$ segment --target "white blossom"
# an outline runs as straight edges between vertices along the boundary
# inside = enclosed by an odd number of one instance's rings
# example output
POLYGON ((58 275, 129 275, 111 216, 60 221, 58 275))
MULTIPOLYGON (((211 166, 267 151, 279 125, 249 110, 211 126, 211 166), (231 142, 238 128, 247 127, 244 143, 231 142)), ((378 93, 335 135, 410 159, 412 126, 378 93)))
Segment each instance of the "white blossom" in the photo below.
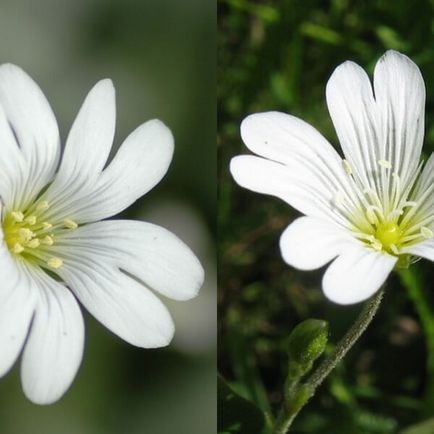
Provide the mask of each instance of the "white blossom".
POLYGON ((155 186, 166 173, 173 155, 173 138, 169 129, 159 120, 147 121, 127 137, 112 160, 107 162, 115 131, 115 93, 111 80, 101 80, 89 93, 70 131, 60 164, 61 150, 57 123, 50 107, 38 86, 18 67, 6 63, 0 67, 0 195, 2 203, 2 223, 0 231, 0 377, 9 371, 22 350, 21 375, 24 392, 35 403, 48 404, 60 398, 71 384, 82 359, 84 336, 83 318, 77 300, 106 327, 130 344, 145 348, 161 347, 170 343, 174 330, 170 314, 153 291, 177 300, 186 300, 196 295, 203 281, 203 269, 191 250, 169 231, 149 223, 125 220, 100 221, 122 211, 155 186))
POLYGON ((408 57, 394 51, 387 51, 376 65, 372 84, 363 69, 350 60, 336 68, 328 82, 326 92, 328 108, 343 151, 343 158, 317 130, 301 120, 286 114, 275 112, 260 113, 249 116, 242 122, 241 131, 243 140, 250 150, 260 156, 238 156, 231 161, 231 173, 240 185, 254 191, 279 197, 302 213, 284 232, 280 240, 280 247, 284 260, 294 267, 305 270, 317 269, 331 262, 324 274, 322 285, 325 295, 335 303, 350 304, 365 300, 378 290, 395 266, 407 265, 420 256, 434 261, 434 156, 430 157, 424 166, 420 160, 424 131, 425 85, 419 69, 408 57))

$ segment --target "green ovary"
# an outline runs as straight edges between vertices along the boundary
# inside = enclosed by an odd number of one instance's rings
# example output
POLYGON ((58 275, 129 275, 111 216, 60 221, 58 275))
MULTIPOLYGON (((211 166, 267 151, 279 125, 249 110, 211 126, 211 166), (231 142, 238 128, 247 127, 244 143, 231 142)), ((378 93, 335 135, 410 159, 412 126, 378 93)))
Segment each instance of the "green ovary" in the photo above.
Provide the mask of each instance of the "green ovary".
POLYGON ((376 230, 375 234, 375 238, 381 243, 384 250, 389 251, 391 250, 391 246, 398 246, 400 240, 402 236, 402 231, 396 223, 390 222, 386 222, 384 223, 380 223, 376 230))

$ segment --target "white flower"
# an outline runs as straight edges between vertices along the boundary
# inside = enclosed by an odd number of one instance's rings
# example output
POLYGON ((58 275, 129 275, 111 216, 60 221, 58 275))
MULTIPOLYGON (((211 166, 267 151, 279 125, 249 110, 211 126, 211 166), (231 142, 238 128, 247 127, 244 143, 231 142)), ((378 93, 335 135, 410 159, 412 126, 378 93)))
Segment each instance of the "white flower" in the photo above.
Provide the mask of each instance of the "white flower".
POLYGON ((407 57, 394 51, 389 51, 377 62, 372 86, 366 73, 355 62, 345 62, 334 71, 327 85, 327 103, 344 155, 343 160, 334 149, 313 127, 290 115, 274 112, 251 115, 244 120, 241 127, 242 138, 250 150, 264 158, 253 156, 238 156, 231 161, 231 171, 237 183, 251 190, 279 197, 305 215, 295 220, 284 232, 279 243, 284 261, 297 268, 307 270, 319 268, 333 260, 324 275, 322 285, 326 296, 335 303, 350 304, 365 300, 378 290, 394 267, 420 256, 434 261, 434 157, 430 156, 423 169, 420 159, 424 130, 425 87, 419 68, 407 57))
POLYGON ((115 334, 136 347, 150 348, 166 346, 172 338, 174 327, 168 311, 151 290, 177 300, 185 300, 195 296, 203 281, 203 269, 191 250, 171 233, 160 227, 142 222, 122 220, 98 221, 119 213, 156 185, 166 173, 173 154, 173 138, 169 129, 157 120, 146 122, 128 136, 111 162, 107 164, 115 130, 115 94, 111 80, 101 80, 89 93, 72 127, 59 165, 60 147, 57 123, 48 103, 37 85, 18 66, 0 65, 0 194, 2 201, 2 215, 0 255, 0 376, 4 375, 14 363, 23 347, 21 374, 24 393, 34 403, 45 404, 58 400, 71 384, 81 362, 84 338, 83 318, 75 296, 90 313, 115 334))

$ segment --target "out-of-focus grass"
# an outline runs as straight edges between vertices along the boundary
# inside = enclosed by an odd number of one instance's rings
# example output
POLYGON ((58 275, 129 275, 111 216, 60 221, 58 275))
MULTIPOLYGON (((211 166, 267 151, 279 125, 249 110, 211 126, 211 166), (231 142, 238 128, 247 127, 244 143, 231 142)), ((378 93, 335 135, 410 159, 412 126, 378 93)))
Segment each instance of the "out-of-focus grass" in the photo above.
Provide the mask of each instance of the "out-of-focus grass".
MULTIPOLYGON (((337 139, 325 105, 325 85, 334 68, 346 59, 354 60, 371 73, 377 60, 385 50, 394 48, 410 56, 421 68, 427 87, 425 157, 434 150, 434 20, 431 1, 385 1, 351 2, 346 0, 322 1, 269 1, 227 0, 219 2, 218 130, 219 180, 219 369, 234 389, 264 409, 269 406, 275 410, 282 397, 282 382, 286 371, 285 339, 292 328, 303 319, 310 317, 324 318, 331 323, 331 340, 336 342, 355 318, 360 306, 346 307, 330 304, 320 291, 321 272, 300 272, 284 265, 278 249, 279 234, 298 214, 277 199, 244 190, 234 183, 227 170, 231 156, 248 152, 240 140, 239 123, 249 113, 271 110, 289 112, 312 124, 336 145, 337 139)), ((434 294, 432 290, 433 266, 429 261, 422 261, 411 270, 417 276, 429 320, 421 321, 421 311, 414 299, 414 290, 404 288, 405 281, 392 274, 388 281, 386 296, 378 315, 367 332, 296 420, 294 431, 302 433, 344 434, 395 433, 434 414, 432 379, 432 356, 427 357, 426 327, 433 319, 434 294)))

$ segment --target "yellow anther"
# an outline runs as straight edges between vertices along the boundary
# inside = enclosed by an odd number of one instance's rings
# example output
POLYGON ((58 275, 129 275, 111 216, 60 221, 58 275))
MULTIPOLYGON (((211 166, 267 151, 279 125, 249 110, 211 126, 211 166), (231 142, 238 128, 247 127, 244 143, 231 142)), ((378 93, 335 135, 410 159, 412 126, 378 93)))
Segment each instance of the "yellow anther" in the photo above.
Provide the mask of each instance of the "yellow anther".
POLYGON ((54 244, 53 238, 50 236, 48 235, 44 237, 41 241, 42 244, 50 246, 54 244))
POLYGON ((25 243, 29 242, 35 235, 34 232, 27 228, 20 228, 18 231, 19 236, 22 240, 25 243))
POLYGON ((31 225, 34 225, 36 223, 37 219, 37 217, 35 216, 30 216, 24 219, 25 222, 31 225))
POLYGON ((38 238, 34 238, 27 243, 27 247, 34 248, 35 248, 39 247, 40 243, 40 240, 38 238))
POLYGON ((43 229, 48 229, 52 228, 53 225, 52 224, 47 222, 43 222, 42 225, 43 229))
POLYGON ((392 167, 392 165, 390 161, 381 159, 379 161, 378 159, 378 164, 382 167, 386 169, 391 169, 392 167))
POLYGON ((422 227, 420 231, 421 234, 424 238, 429 239, 433 237, 434 235, 433 231, 426 227, 422 227))
POLYGON ((43 201, 41 202, 37 205, 36 210, 41 211, 45 210, 49 208, 49 203, 47 201, 43 201))
POLYGON ((51 267, 56 269, 60 268, 63 264, 63 261, 59 258, 55 257, 51 257, 47 262, 47 265, 51 267))
POLYGON ((69 229, 76 229, 78 226, 78 224, 74 221, 70 219, 65 219, 64 221, 64 225, 69 229))
POLYGON ((18 254, 24 251, 24 247, 19 243, 17 243, 19 242, 15 243, 12 249, 13 253, 18 254))
POLYGON ((24 214, 20 211, 15 211, 11 212, 11 214, 12 218, 16 221, 14 222, 22 222, 24 219, 24 214))
POLYGON ((345 171, 348 175, 350 175, 354 172, 352 172, 352 168, 348 161, 345 159, 343 159, 342 162, 343 167, 345 171))

